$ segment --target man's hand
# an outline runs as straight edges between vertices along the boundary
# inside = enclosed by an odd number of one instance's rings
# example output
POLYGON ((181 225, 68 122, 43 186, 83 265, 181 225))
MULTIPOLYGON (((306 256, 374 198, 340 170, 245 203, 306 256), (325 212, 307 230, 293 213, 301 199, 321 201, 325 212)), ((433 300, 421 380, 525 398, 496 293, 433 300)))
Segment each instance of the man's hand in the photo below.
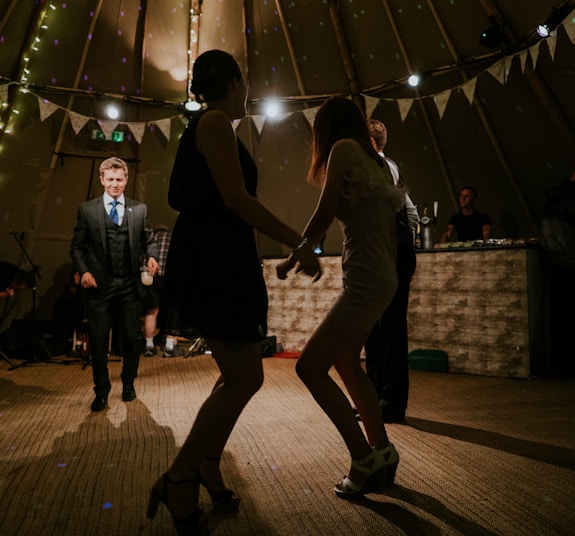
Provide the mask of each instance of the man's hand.
POLYGON ((147 262, 147 266, 150 274, 153 276, 157 273, 159 269, 159 265, 155 258, 151 257, 149 257, 147 262))
POLYGON ((90 272, 84 272, 81 277, 80 283, 83 287, 87 289, 90 288, 98 288, 97 282, 93 276, 90 272))

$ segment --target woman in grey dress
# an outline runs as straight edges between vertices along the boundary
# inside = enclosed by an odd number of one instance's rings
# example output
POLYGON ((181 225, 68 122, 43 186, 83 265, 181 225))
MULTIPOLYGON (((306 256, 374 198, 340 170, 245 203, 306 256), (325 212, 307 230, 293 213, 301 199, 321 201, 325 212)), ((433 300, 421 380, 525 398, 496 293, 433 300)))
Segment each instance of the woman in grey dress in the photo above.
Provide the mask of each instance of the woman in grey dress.
MULTIPOLYGON (((312 163, 308 173, 308 181, 320 185, 323 189, 316 209, 303 234, 310 243, 317 243, 335 218, 340 222, 344 238, 342 255, 343 285, 341 294, 305 346, 296 367, 299 376, 339 431, 349 451, 352 461, 348 475, 333 490, 339 497, 352 498, 371 490, 378 490, 393 483, 399 457, 386 432, 374 387, 361 365, 360 352, 371 329, 391 301, 397 286, 396 266, 395 215, 403 203, 404 193, 395 188, 387 163, 373 149, 365 118, 354 103, 343 97, 334 97, 325 102, 319 110, 314 122, 312 163), (348 398, 328 373, 331 367, 335 367, 358 411, 367 433, 367 439, 358 423, 348 398)), ((278 277, 283 279, 296 264, 298 258, 293 255, 277 267, 278 277)))

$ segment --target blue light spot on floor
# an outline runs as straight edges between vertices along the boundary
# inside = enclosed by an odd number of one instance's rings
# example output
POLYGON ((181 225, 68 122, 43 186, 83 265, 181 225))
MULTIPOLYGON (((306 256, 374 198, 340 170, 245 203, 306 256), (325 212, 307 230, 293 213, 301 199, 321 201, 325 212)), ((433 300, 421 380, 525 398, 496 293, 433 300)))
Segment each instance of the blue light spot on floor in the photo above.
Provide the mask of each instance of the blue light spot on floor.
POLYGON ((113 504, 114 503, 108 502, 107 502, 103 504, 103 509, 108 509, 112 508, 113 504))

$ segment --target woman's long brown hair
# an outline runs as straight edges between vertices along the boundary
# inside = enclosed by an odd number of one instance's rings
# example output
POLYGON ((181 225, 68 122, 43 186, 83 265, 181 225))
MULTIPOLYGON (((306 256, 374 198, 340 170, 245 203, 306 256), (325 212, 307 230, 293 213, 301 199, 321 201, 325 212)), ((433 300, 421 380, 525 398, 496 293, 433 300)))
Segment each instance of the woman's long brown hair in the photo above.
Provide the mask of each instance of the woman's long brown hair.
POLYGON ((372 146, 370 135, 366 120, 358 106, 353 102, 344 97, 332 97, 325 102, 318 111, 313 124, 312 153, 311 163, 307 176, 307 180, 310 184, 323 185, 325 170, 332 146, 339 140, 349 138, 354 140, 363 147, 367 154, 383 166, 383 161, 372 146))

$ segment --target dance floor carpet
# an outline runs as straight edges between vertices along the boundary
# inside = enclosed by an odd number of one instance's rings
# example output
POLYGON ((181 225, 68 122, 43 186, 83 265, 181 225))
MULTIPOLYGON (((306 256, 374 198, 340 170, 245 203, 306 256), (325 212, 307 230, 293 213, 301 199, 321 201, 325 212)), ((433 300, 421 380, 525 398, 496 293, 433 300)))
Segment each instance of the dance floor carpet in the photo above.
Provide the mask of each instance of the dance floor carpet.
MULTIPOLYGON (((339 435, 295 375, 293 359, 265 358, 266 383, 241 416, 221 462, 227 484, 243 498, 238 514, 214 513, 204 490, 200 502, 208 511, 213 536, 374 535, 575 535, 575 380, 521 380, 417 371, 411 371, 411 395, 406 424, 388 424, 389 434, 401 455, 395 486, 384 493, 372 493, 353 503, 339 499, 331 492, 333 484, 347 472, 349 460, 339 435)), ((150 487, 170 463, 184 439, 201 402, 209 392, 216 377, 216 368, 210 355, 186 358, 143 358, 137 383, 138 400, 128 403, 121 402, 120 362, 109 364, 113 384, 108 410, 95 414, 88 409, 93 397, 90 369, 73 359, 34 363, 10 371, 7 361, 0 360, 0 536, 65 536, 174 535, 168 512, 162 507, 153 523, 144 517, 150 487)))

